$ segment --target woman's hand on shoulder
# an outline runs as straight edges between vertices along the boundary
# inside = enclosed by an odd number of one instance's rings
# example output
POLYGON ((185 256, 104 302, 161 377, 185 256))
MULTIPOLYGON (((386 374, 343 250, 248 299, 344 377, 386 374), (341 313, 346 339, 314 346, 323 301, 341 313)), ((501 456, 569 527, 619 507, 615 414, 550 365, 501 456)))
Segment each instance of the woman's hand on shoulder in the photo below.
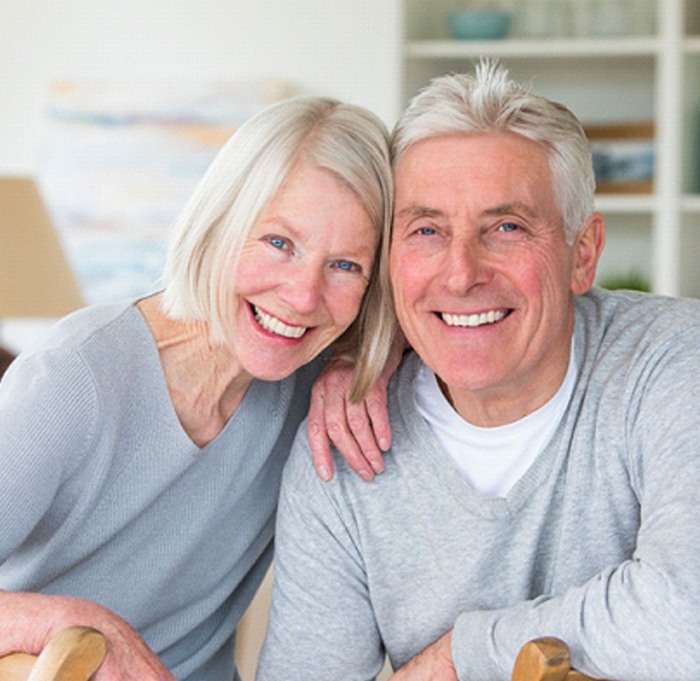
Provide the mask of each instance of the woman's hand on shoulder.
POLYGON ((314 465, 319 476, 326 482, 332 478, 334 470, 331 446, 335 446, 353 470, 368 482, 384 470, 383 454, 391 447, 391 430, 387 406, 387 389, 391 378, 400 364, 406 347, 405 341, 401 335, 395 342, 385 366, 377 381, 371 386, 361 403, 353 403, 350 399, 353 382, 354 364, 345 357, 333 357, 319 377, 313 387, 307 423, 307 434, 314 465))
POLYGON ((314 465, 319 476, 325 481, 331 480, 334 472, 333 459, 330 449, 333 445, 339 450, 348 463, 367 482, 384 469, 383 454, 391 445, 391 433, 386 405, 387 399, 387 386, 390 376, 384 375, 371 387, 363 401, 357 404, 352 403, 349 398, 352 387, 354 365, 343 359, 332 359, 314 384, 307 424, 307 432, 314 465))

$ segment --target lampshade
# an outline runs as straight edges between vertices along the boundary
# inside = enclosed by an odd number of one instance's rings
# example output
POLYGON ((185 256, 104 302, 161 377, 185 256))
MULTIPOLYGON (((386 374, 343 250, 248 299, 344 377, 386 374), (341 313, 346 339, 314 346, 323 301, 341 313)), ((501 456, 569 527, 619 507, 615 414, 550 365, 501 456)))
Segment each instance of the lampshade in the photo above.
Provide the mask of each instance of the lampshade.
POLYGON ((32 179, 0 177, 0 318, 17 317, 60 317, 82 306, 83 302, 79 290, 36 184, 32 179))

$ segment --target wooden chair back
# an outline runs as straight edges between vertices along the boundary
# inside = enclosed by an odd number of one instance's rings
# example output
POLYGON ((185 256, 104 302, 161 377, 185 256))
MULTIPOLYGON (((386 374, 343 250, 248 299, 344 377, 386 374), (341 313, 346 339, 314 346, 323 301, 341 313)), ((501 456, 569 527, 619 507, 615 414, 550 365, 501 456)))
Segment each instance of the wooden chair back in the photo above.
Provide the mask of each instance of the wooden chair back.
POLYGON ((97 630, 86 627, 69 627, 57 633, 38 656, 21 653, 14 653, 0 658, 0 681, 88 681, 99 667, 106 655, 106 642, 104 636, 97 630))
POLYGON ((531 640, 521 648, 514 665, 511 681, 605 681, 595 679, 575 670, 571 669, 571 660, 569 648, 565 642, 552 636, 531 640))

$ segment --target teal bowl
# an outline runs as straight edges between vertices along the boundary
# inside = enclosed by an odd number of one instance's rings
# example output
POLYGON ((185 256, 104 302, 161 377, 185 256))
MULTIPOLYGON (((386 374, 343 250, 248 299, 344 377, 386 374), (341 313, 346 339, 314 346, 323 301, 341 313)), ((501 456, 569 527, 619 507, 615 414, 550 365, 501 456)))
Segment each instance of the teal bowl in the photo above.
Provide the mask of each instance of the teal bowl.
POLYGON ((449 13, 447 17, 447 25, 451 36, 456 39, 467 40, 487 40, 504 38, 510 30, 512 17, 509 13, 505 12, 482 10, 457 10, 449 13))

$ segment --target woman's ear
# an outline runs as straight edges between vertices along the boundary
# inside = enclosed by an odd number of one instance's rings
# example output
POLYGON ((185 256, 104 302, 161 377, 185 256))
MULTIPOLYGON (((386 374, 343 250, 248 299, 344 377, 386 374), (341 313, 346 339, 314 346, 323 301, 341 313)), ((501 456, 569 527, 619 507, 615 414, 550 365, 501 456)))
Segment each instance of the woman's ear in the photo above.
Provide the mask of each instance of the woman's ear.
POLYGON ((571 281, 571 291, 578 296, 587 292, 593 284, 599 259, 605 243, 605 230, 604 219, 600 213, 594 212, 590 216, 584 226, 576 236, 573 248, 573 265, 571 281))

